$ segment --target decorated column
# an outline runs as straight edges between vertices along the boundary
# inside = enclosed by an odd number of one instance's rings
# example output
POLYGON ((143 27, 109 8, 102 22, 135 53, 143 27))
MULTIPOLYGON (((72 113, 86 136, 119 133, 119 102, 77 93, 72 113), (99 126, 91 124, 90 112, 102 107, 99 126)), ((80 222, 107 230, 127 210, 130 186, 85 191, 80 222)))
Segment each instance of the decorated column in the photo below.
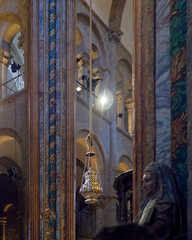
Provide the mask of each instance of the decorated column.
POLYGON ((28 56, 30 56, 32 65, 29 71, 29 102, 30 124, 30 183, 29 187, 30 191, 29 204, 30 208, 29 215, 29 235, 30 239, 75 239, 74 194, 74 99, 75 69, 76 65, 75 52, 75 21, 76 17, 75 0, 68 0, 55 1, 57 0, 42 1, 32 0, 30 7, 31 11, 30 34, 29 40, 32 46, 28 56))
POLYGON ((187 25, 186 15, 187 5, 187 0, 181 0, 175 1, 171 0, 171 6, 170 35, 170 56, 171 90, 171 165, 174 172, 176 176, 181 191, 183 196, 184 203, 186 204, 187 200, 187 148, 187 116, 186 112, 187 108, 187 94, 186 90, 187 86, 186 84, 187 80, 186 73, 186 47, 187 25))

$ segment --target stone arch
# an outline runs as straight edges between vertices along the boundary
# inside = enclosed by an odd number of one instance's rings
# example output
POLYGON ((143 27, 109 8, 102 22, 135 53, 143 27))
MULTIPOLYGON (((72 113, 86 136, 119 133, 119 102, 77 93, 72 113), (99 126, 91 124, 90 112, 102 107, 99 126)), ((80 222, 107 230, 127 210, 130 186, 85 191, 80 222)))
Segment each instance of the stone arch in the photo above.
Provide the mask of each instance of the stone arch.
MULTIPOLYGON (((99 50, 100 56, 102 57, 103 61, 105 60, 103 58, 106 57, 102 54, 105 52, 104 49, 103 41, 100 33, 93 19, 92 23, 92 25, 93 33, 94 33, 97 40, 99 44, 99 46, 97 46, 99 50)), ((89 26, 89 16, 85 14, 82 13, 78 13, 77 16, 77 23, 80 22, 82 22, 88 26, 89 26)), ((94 44, 94 40, 93 38, 93 42, 94 44)), ((83 33, 82 34, 83 36, 83 33)))
POLYGON ((4 13, 0 14, 0 23, 5 22, 9 22, 11 24, 16 23, 20 25, 21 26, 22 26, 22 22, 20 17, 16 14, 11 12, 2 12, 4 13))
POLYGON ((77 26, 76 31, 76 37, 75 35, 76 39, 76 48, 77 54, 82 52, 83 50, 84 52, 84 41, 83 36, 79 28, 77 26))
POLYGON ((6 97, 24 88, 24 79, 21 73, 24 73, 24 58, 23 51, 24 47, 23 40, 23 25, 21 19, 17 14, 10 12, 6 12, 0 15, 1 30, 0 35, 0 49, 3 66, 2 64, 1 69, 0 75, 1 73, 3 81, 6 84, 1 86, 2 94, 2 98, 6 97), (13 81, 8 81, 12 79, 15 78, 13 81), (20 76, 17 78, 19 72, 20 76))
MULTIPOLYGON (((97 135, 93 134, 93 138, 95 150, 96 150, 96 154, 98 154, 97 157, 99 158, 99 162, 97 163, 101 166, 100 167, 102 171, 105 166, 106 159, 104 151, 102 147, 102 145, 99 140, 96 136, 97 135)), ((86 142, 85 144, 85 139, 89 131, 85 129, 83 129, 79 131, 76 135, 76 141, 78 141, 78 139, 82 139, 83 140, 79 141, 79 145, 80 143, 83 149, 83 152, 80 153, 82 154, 81 157, 84 153, 84 157, 85 159, 85 155, 87 151, 86 142)), ((77 158, 79 157, 77 153, 77 158)))
POLYGON ((125 59, 121 58, 117 63, 117 71, 121 71, 120 72, 123 79, 124 77, 123 82, 124 80, 123 84, 123 88, 126 89, 132 88, 132 68, 130 66, 129 62, 125 59), (128 87, 127 84, 129 84, 125 81, 128 80, 130 82, 128 87), (129 78, 130 79, 125 79, 125 77, 129 78), (128 76, 125 76, 126 75, 128 76))
POLYGON ((117 63, 116 78, 116 98, 117 114, 123 113, 122 118, 118 118, 117 120, 117 124, 126 131, 132 134, 133 109, 132 111, 132 71, 127 60, 126 60, 122 58, 121 57, 117 63))
POLYGON ((22 27, 22 22, 19 16, 16 14, 10 12, 6 12, 1 14, 0 15, 0 24, 3 24, 3 27, 1 28, 3 32, 1 32, 0 45, 2 45, 3 50, 9 52, 9 47, 15 35, 21 30, 23 26, 22 27))
POLYGON ((15 23, 14 23, 10 25, 7 29, 4 34, 4 38, 3 36, 4 41, 10 45, 11 44, 13 39, 16 35, 18 33, 21 31, 21 28, 19 24, 15 23))
MULTIPOLYGON (((10 138, 10 140, 16 141, 16 143, 19 149, 15 149, 15 151, 17 151, 19 157, 20 155, 20 159, 21 163, 17 162, 18 167, 21 169, 22 169, 22 165, 24 161, 23 156, 24 158, 24 151, 25 151, 23 142, 20 136, 15 130, 8 128, 4 128, 0 129, 0 138, 6 137, 10 138)), ((13 161, 15 162, 14 156, 12 156, 13 161)), ((8 157, 6 156, 1 156, 4 157, 8 157)))
POLYGON ((76 31, 76 45, 77 47, 83 43, 83 37, 81 32, 77 26, 76 31))
POLYGON ((22 139, 18 133, 13 129, 9 128, 1 128, 0 131, 0 137, 4 135, 11 136, 9 137, 15 138, 19 145, 22 152, 24 151, 24 145, 22 139))
POLYGON ((7 169, 11 169, 14 165, 17 169, 19 177, 20 176, 22 176, 22 172, 21 167, 17 164, 19 163, 17 163, 12 159, 6 156, 2 156, 1 158, 0 156, 0 166, 1 166, 7 170, 7 169))
POLYGON ((120 0, 122 1, 117 0, 113 0, 111 7, 109 18, 109 28, 115 27, 114 26, 119 28, 120 29, 122 17, 123 12, 126 0, 120 0))

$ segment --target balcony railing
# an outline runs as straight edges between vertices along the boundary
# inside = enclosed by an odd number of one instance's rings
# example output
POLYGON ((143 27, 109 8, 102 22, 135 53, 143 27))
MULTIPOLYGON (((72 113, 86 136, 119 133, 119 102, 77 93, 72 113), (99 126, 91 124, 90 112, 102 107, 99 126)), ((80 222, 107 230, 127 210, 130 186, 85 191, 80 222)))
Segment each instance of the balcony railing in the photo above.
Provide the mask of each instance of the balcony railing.
POLYGON ((24 84, 23 77, 24 74, 22 73, 11 79, 2 84, 0 84, 1 95, 1 99, 15 93, 20 90, 24 88, 24 84))

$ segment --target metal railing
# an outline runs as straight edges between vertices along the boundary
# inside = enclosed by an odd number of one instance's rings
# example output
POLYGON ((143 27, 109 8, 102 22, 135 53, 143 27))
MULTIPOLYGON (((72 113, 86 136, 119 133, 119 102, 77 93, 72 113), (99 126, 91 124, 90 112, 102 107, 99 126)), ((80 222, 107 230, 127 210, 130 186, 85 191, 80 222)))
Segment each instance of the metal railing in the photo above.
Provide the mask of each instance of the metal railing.
POLYGON ((21 76, 24 76, 23 72, 22 74, 20 74, 13 78, 9 80, 2 84, 0 84, 0 88, 5 87, 9 90, 9 91, 10 92, 5 95, 8 96, 12 94, 13 93, 15 93, 20 90, 16 90, 16 86, 17 82, 21 76), (14 81, 15 80, 14 84, 10 87, 11 86, 8 86, 9 83, 14 81))

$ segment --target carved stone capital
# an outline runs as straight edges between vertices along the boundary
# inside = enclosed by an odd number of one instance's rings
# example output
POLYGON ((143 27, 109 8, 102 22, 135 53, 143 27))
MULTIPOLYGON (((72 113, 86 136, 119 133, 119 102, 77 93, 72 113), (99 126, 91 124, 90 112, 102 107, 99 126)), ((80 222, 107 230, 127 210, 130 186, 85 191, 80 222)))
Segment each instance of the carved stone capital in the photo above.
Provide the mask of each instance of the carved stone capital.
POLYGON ((5 66, 9 66, 11 63, 12 56, 7 52, 1 49, 0 50, 0 63, 4 64, 5 66))
POLYGON ((109 39, 112 43, 116 43, 120 42, 121 38, 121 36, 123 33, 120 29, 119 27, 115 26, 114 26, 110 28, 109 31, 109 39))

